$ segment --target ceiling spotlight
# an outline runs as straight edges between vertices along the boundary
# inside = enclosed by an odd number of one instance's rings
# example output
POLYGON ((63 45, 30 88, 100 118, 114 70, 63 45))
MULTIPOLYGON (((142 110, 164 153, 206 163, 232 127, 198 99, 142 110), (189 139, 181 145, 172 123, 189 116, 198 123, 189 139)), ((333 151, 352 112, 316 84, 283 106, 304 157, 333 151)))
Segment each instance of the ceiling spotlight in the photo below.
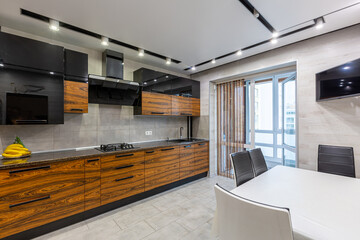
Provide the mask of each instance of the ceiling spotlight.
POLYGON ((343 67, 344 70, 346 70, 350 69, 350 66, 347 66, 343 67))
POLYGON ((348 82, 348 84, 352 84, 352 82, 348 82))
POLYGON ((214 59, 212 59, 211 63, 214 64, 216 63, 216 60, 214 59))
POLYGON ((4 67, 4 64, 2 63, 0 63, 0 67, 4 67))
POLYGON ((236 53, 236 55, 240 56, 241 54, 242 56, 242 51, 240 50, 239 49, 236 53))
POLYGON ((54 72, 48 72, 52 75, 54 75, 54 72))
POLYGON ((273 39, 274 38, 277 38, 279 35, 280 34, 276 31, 275 30, 272 34, 273 39))
POLYGON ((102 36, 101 39, 101 44, 104 46, 108 46, 109 44, 109 39, 106 37, 102 36))
POLYGON ((144 53, 144 49, 139 49, 138 51, 138 55, 141 57, 143 57, 145 52, 144 53))
POLYGON ((51 19, 49 21, 49 28, 54 31, 59 31, 59 22, 55 20, 51 19))
POLYGON ((169 78, 168 74, 167 76, 166 74, 166 78, 169 78))
POLYGON ((276 38, 272 38, 270 42, 273 44, 274 44, 278 43, 278 39, 276 38))
POLYGON ((124 62, 122 62, 122 65, 124 65, 124 62))
POLYGON ((344 79, 339 80, 342 82, 344 82, 344 79))
POLYGON ((154 79, 154 82, 157 82, 157 79, 154 79))
POLYGON ((147 85, 147 82, 144 82, 144 85, 147 85))
POLYGON ((259 13, 255 8, 253 12, 254 17, 259 18, 260 14, 259 13))
POLYGON ((195 68, 197 67, 193 66, 192 65, 191 70, 195 71, 197 69, 195 68))
POLYGON ((315 25, 316 29, 321 29, 323 27, 324 23, 324 18, 322 17, 319 18, 315 20, 315 25))
POLYGON ((171 64, 171 58, 166 58, 166 64, 169 65, 171 64))
POLYGON ((4 67, 4 64, 2 59, 0 59, 0 67, 4 67))

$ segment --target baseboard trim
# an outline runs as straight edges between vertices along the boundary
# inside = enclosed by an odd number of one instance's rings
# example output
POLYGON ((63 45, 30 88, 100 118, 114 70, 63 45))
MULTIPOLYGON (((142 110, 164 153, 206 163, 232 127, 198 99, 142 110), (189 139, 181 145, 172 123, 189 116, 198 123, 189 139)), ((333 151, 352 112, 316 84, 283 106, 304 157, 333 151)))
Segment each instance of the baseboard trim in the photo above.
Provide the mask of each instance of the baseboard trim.
POLYGON ((123 199, 80 213, 34 228, 3 238, 3 240, 20 240, 31 239, 51 232, 71 225, 85 220, 104 213, 144 199, 177 187, 188 183, 208 176, 208 171, 200 174, 165 185, 142 193, 123 199))

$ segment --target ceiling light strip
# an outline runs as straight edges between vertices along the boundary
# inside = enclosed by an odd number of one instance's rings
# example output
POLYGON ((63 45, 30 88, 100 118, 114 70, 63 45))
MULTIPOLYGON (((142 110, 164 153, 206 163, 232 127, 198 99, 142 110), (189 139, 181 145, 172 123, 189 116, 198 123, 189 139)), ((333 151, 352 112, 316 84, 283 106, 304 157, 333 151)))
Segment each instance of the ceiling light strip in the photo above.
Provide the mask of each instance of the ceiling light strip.
POLYGON ((272 33, 276 31, 274 28, 262 15, 248 0, 239 0, 239 2, 240 2, 248 9, 251 14, 255 14, 253 13, 256 12, 260 15, 256 18, 272 33))
MULTIPOLYGON (((316 21, 314 19, 314 23, 312 24, 298 29, 278 36, 277 39, 279 39, 287 36, 292 35, 305 30, 312 28, 316 25, 316 21)), ((269 43, 273 38, 266 40, 241 49, 243 51, 257 47, 261 45, 269 43)), ((223 55, 212 59, 218 60, 223 58, 228 57, 232 55, 234 55, 239 51, 236 51, 223 55)), ((198 67, 209 63, 213 60, 211 59, 198 64, 192 66, 198 67)), ((183 70, 187 71, 191 69, 191 67, 188 67, 183 70)))
MULTIPOLYGON (((81 28, 59 21, 60 28, 64 28, 93 37, 97 38, 100 40, 102 39, 103 35, 89 31, 85 29, 81 28)), ((51 18, 32 12, 21 8, 20 10, 22 15, 23 15, 36 19, 40 20, 44 22, 49 23, 51 18)), ((137 51, 141 48, 125 43, 115 39, 109 38, 108 37, 108 41, 111 43, 127 48, 137 51)), ((158 58, 165 60, 170 57, 168 57, 148 50, 144 50, 145 54, 158 58)), ((182 62, 180 61, 172 58, 171 62, 178 64, 182 62)))

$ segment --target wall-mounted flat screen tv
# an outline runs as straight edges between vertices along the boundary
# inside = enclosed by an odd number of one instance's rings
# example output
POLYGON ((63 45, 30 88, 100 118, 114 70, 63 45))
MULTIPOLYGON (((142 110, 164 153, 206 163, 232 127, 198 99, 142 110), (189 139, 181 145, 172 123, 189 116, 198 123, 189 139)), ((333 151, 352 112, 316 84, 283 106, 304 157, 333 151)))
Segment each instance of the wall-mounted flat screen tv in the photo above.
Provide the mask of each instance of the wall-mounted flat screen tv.
POLYGON ((360 95, 360 59, 355 60, 336 67, 327 70, 316 74, 316 101, 320 101, 336 99, 360 95))

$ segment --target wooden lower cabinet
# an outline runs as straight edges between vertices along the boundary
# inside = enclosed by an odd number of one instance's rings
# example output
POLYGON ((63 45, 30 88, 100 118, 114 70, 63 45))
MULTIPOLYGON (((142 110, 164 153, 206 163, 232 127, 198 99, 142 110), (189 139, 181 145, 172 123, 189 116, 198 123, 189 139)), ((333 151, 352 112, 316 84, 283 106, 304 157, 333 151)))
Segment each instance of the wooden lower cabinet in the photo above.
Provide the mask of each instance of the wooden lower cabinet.
POLYGON ((195 153, 194 156, 194 175, 195 175, 210 171, 209 170, 209 143, 207 142, 201 142, 203 143, 199 143, 193 144, 195 153))
POLYGON ((179 146, 172 146, 170 147, 153 149, 155 150, 145 151, 145 191, 147 191, 179 180, 179 146))
POLYGON ((85 193, 84 197, 85 203, 85 211, 99 206, 101 205, 101 197, 100 186, 101 182, 100 167, 100 158, 88 158, 90 159, 85 159, 85 193))
POLYGON ((187 178, 193 176, 194 170, 194 161, 195 153, 194 148, 195 150, 195 146, 194 144, 190 144, 188 145, 180 146, 180 179, 182 179, 187 178))
POLYGON ((0 238, 1 238, 39 226, 84 211, 84 160, 69 161, 35 166, 37 167, 18 168, 0 171, 0 238))
POLYGON ((128 153, 113 155, 101 158, 101 203, 102 205, 116 201, 139 193, 144 192, 144 154, 143 150, 138 152, 128 153))
POLYGON ((88 83, 71 81, 65 80, 64 83, 64 112, 67 113, 88 113, 88 83))

